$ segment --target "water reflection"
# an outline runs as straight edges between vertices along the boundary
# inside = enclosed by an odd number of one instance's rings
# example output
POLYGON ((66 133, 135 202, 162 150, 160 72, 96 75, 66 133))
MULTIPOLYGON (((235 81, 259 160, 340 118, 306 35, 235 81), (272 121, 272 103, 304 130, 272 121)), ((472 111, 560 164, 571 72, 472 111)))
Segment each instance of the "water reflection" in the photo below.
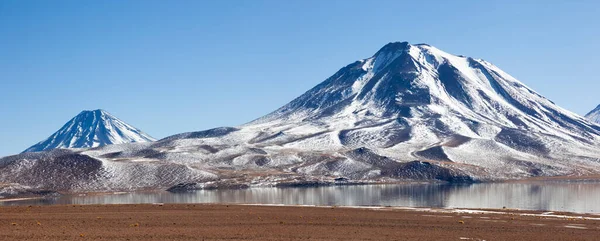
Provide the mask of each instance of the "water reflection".
POLYGON ((131 193, 95 196, 66 196, 54 199, 20 201, 16 202, 0 202, 0 205, 38 205, 61 204, 117 204, 140 203, 233 203, 266 204, 325 205, 350 206, 396 206, 419 207, 474 208, 517 208, 522 209, 564 211, 592 213, 600 213, 600 183, 548 183, 542 184, 520 183, 484 183, 468 185, 449 185, 417 184, 395 185, 338 186, 310 188, 254 188, 242 190, 206 190, 189 193, 173 193, 163 192, 141 193, 131 193))

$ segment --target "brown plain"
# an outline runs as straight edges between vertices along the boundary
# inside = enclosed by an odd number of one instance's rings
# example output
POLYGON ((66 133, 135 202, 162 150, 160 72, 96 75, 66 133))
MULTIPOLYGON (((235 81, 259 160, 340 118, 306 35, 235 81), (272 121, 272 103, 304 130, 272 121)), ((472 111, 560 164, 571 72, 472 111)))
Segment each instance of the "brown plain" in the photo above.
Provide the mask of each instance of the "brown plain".
POLYGON ((526 216, 511 214, 463 214, 391 209, 369 209, 328 207, 258 206, 233 205, 174 204, 146 205, 90 205, 58 206, 30 206, 0 207, 0 240, 161 240, 361 240, 600 240, 600 221, 596 220, 526 216))

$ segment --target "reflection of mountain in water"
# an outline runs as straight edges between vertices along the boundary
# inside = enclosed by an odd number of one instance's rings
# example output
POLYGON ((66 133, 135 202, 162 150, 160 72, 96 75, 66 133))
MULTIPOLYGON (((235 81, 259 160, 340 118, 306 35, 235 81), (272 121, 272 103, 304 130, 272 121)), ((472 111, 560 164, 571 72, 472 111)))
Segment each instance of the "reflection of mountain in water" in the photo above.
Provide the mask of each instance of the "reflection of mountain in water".
POLYGON ((538 184, 508 183, 478 184, 453 192, 447 204, 447 207, 464 207, 469 208, 474 207, 503 208, 501 207, 540 210, 548 210, 569 211, 591 213, 600 213, 600 206, 597 204, 600 199, 600 183, 596 182, 594 183, 554 183, 538 184))
POLYGON ((600 183, 550 183, 546 184, 502 183, 483 183, 481 184, 459 185, 439 184, 441 185, 423 184, 389 185, 340 186, 310 188, 256 188, 236 190, 205 190, 187 193, 170 193, 166 192, 146 193, 132 193, 97 196, 65 196, 57 199, 33 200, 10 203, 0 203, 0 205, 19 204, 24 205, 73 204, 115 204, 138 203, 233 203, 268 204, 350 206, 392 206, 415 207, 470 208, 509 208, 581 212, 592 213, 600 213, 600 207, 596 204, 600 197, 600 183))

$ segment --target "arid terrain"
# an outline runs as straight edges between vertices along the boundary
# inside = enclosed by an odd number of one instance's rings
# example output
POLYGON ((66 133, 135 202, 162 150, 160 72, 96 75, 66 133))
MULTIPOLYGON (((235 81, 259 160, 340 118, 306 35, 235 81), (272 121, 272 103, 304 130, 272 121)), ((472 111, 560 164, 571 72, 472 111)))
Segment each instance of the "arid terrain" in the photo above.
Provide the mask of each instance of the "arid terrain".
POLYGON ((26 206, 0 207, 0 240, 596 240, 600 234, 600 217, 591 215, 545 213, 508 210, 484 211, 467 211, 442 209, 360 208, 225 205, 180 204, 149 204, 145 205, 26 206))

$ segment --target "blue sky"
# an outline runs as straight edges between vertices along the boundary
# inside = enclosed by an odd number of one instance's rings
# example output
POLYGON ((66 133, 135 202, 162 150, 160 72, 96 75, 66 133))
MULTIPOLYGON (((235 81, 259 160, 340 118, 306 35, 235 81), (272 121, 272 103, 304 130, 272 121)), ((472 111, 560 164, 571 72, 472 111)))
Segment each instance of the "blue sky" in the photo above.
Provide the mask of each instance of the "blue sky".
POLYGON ((276 109, 325 79, 342 67, 358 59, 369 57, 385 44, 394 41, 408 41, 412 43, 428 43, 448 52, 488 60, 563 107, 579 114, 584 114, 600 103, 600 78, 596 71, 600 65, 600 1, 352 1, 348 0, 258 1, 154 1, 150 0, 136 1, 58 1, 0 0, 0 156, 18 153, 50 135, 81 110, 102 108, 157 138, 183 132, 243 124, 276 109))

